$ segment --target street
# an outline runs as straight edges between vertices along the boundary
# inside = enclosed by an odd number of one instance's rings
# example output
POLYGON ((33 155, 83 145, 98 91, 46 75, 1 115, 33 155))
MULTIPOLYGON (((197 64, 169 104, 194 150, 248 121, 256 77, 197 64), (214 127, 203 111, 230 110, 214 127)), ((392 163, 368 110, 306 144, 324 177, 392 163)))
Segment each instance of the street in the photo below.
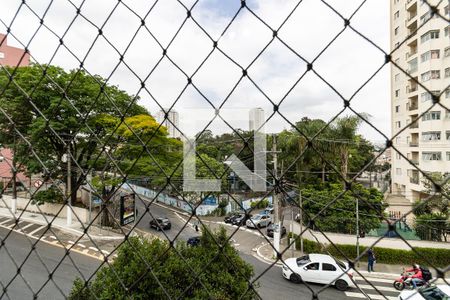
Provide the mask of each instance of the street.
MULTIPOLYGON (((1 290, 6 289, 6 293, 2 291, 0 295, 0 299, 33 299, 33 294, 38 294, 38 299, 64 299, 69 294, 73 281, 77 277, 82 277, 89 278, 97 269, 102 264, 100 260, 87 256, 72 252, 65 258, 61 261, 65 253, 65 249, 43 242, 38 242, 35 251, 31 251, 31 246, 36 240, 15 232, 11 232, 5 241, 5 245, 0 248, 0 282, 2 283, 1 290), (49 273, 53 273, 52 280, 49 280, 49 273), (18 275, 18 267, 20 266, 20 275, 18 275)), ((0 236, 2 240, 8 235, 9 230, 0 227, 0 236)))
MULTIPOLYGON (((102 257, 98 252, 107 250, 112 253, 120 241, 99 241, 94 244, 84 237, 80 242, 73 245, 71 240, 77 240, 74 236, 58 230, 47 231, 45 226, 22 221, 21 230, 9 232, 14 226, 13 220, 0 216, 0 235, 3 240, 9 233, 4 246, 0 248, 0 268, 7 271, 0 273, 1 288, 6 287, 6 292, 0 298, 11 299, 32 298, 33 293, 37 293, 39 299, 63 299, 68 296, 74 279, 78 277, 88 278, 100 267, 102 257), (65 246, 72 246, 73 251, 60 263, 65 251, 60 242, 65 246), (37 239, 41 239, 36 246, 36 251, 31 251, 32 245, 37 239), (52 280, 48 280, 50 273, 53 273, 52 280), (53 234, 58 236, 57 242, 53 234), (19 265, 21 272, 17 272, 19 265)), ((258 283, 257 290, 262 299, 274 299, 282 297, 286 299, 312 299, 312 291, 319 293, 320 299, 366 298, 366 293, 373 299, 395 299, 399 293, 392 288, 392 280, 371 278, 369 283, 359 278, 354 278, 362 290, 351 288, 345 292, 339 291, 332 287, 325 288, 321 285, 313 284, 295 284, 283 278, 279 265, 272 265, 255 256, 255 247, 272 240, 262 235, 256 230, 224 224, 221 218, 203 217, 202 222, 214 231, 223 225, 231 237, 230 241, 239 252, 240 256, 254 268, 254 278, 258 283), (379 294, 370 284, 374 285, 383 295, 379 294)), ((187 224, 188 217, 181 213, 158 204, 152 203, 150 210, 154 217, 167 216, 171 222, 172 229, 162 232, 149 227, 150 215, 146 213, 137 225, 139 229, 164 239, 174 239, 178 242, 184 243, 190 237, 201 234, 193 229, 194 219, 187 224)), ((141 213, 145 211, 144 204, 137 200, 138 209, 141 213)), ((264 227, 260 232, 265 233, 264 227)))

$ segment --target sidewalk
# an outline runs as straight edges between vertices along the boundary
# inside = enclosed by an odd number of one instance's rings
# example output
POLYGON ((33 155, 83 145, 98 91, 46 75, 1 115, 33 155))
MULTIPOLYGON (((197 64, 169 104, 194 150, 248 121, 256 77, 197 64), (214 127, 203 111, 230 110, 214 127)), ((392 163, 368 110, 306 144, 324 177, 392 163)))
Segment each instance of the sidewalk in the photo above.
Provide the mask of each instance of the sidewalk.
MULTIPOLYGON (((71 225, 67 225, 66 218, 55 217, 48 215, 44 215, 39 213, 16 210, 15 218, 20 218, 20 220, 42 225, 46 225, 52 221, 52 225, 51 226, 58 229, 75 235, 80 236, 84 235, 84 230, 82 225, 74 215, 73 217, 71 225)), ((124 236, 121 234, 95 226, 90 226, 88 232, 89 236, 93 239, 98 240, 122 240, 124 236)), ((13 219, 14 216, 12 215, 11 211, 7 208, 0 207, 0 216, 1 216, 13 219)), ((86 223, 84 227, 87 227, 86 223)))
MULTIPOLYGON (((409 266, 402 265, 398 265, 380 264, 376 263, 374 266, 375 272, 368 273, 367 268, 367 262, 362 261, 355 267, 361 275, 365 277, 369 277, 391 279, 393 280, 399 277, 401 273, 403 268, 409 266)), ((274 250, 272 246, 266 242, 258 246, 253 249, 256 253, 257 257, 266 262, 271 263, 275 262, 274 255, 274 250)), ((300 257, 302 253, 298 250, 289 249, 284 252, 282 256, 283 260, 293 257, 300 257)), ((281 240, 280 247, 280 252, 284 251, 287 246, 287 239, 285 238, 281 240)), ((434 269, 429 270, 433 273, 433 278, 437 277, 434 269)), ((279 260, 276 264, 280 266, 283 264, 279 260)), ((446 278, 447 282, 450 278, 446 278)), ((445 273, 449 274, 450 272, 445 273)))

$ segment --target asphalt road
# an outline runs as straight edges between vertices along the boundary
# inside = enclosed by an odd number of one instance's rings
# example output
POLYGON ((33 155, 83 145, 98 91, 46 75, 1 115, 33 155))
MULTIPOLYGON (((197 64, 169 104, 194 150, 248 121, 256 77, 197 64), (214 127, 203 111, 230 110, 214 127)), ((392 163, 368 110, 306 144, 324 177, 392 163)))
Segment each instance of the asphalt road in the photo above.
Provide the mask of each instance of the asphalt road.
MULTIPOLYGON (((269 264, 262 262, 251 255, 253 247, 261 243, 264 239, 251 233, 240 230, 235 231, 235 228, 226 227, 229 234, 233 234, 234 246, 239 250, 240 256, 254 267, 255 277, 259 283, 259 287, 257 290, 262 299, 279 299, 283 298, 284 300, 293 299, 312 299, 312 291, 304 284, 295 284, 284 279, 281 274, 281 269, 277 266, 270 267, 269 264)), ((181 218, 187 219, 187 217, 178 215, 172 211, 156 204, 152 203, 149 207, 152 215, 156 217, 165 216, 169 218, 172 224, 172 228, 163 233, 150 228, 148 224, 151 218, 150 214, 146 214, 138 224, 137 227, 141 229, 152 233, 164 238, 176 239, 178 241, 186 241, 190 236, 198 235, 189 223, 186 227, 186 221, 181 218)), ((330 287, 319 293, 319 299, 332 300, 347 298, 344 293, 335 289, 334 287, 330 287)), ((309 284, 309 287, 316 292, 324 288, 322 285, 309 284)), ((139 213, 140 214, 145 211, 144 205, 137 200, 139 213)), ((211 224, 214 229, 219 225, 211 224)))
MULTIPOLYGON (((6 239, 5 245, 0 248, 0 299, 33 299, 33 294, 37 294, 39 299, 64 299, 69 294, 74 278, 84 276, 87 278, 92 275, 101 263, 99 260, 86 256, 71 252, 69 257, 63 259, 65 250, 59 247, 42 242, 38 242, 35 251, 31 251, 31 243, 37 241, 12 231, 6 239), (49 273, 53 273, 52 280, 48 281, 49 273), (17 275, 19 265, 21 275, 17 275), (6 286, 6 293, 2 292, 6 286)), ((0 227, 0 236, 2 240, 6 237, 9 232, 8 230, 0 227)))
MULTIPOLYGON (((172 211, 166 208, 160 206, 154 203, 149 205, 149 213, 145 213, 145 207, 141 200, 136 200, 136 206, 138 210, 138 219, 142 217, 142 218, 137 225, 139 229, 150 232, 160 237, 160 238, 174 240, 177 242, 183 241, 187 241, 190 237, 199 235, 192 226, 188 225, 185 226, 186 222, 181 219, 172 211), (163 232, 155 230, 154 228, 150 228, 149 225, 150 220, 154 217, 164 217, 162 216, 168 217, 171 222, 172 228, 163 232)), ((147 206, 149 202, 146 201, 147 206)))

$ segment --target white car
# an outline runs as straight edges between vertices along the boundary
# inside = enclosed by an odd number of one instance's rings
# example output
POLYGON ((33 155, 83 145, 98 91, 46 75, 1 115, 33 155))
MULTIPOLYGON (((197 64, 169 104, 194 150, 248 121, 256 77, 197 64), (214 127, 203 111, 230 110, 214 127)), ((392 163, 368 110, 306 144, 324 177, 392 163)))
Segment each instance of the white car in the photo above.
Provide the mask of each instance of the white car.
POLYGON ((450 299, 450 287, 446 285, 438 285, 436 286, 426 287, 415 290, 408 290, 402 291, 398 297, 399 300, 422 300, 424 299, 429 300, 433 300, 437 299, 442 300, 450 299))
POLYGON ((348 265, 328 255, 320 254, 310 254, 297 258, 292 258, 286 259, 282 269, 283 277, 295 283, 306 282, 335 285, 338 290, 345 291, 349 286, 356 287, 352 280, 353 274, 348 265))
POLYGON ((250 219, 246 221, 246 226, 250 228, 256 228, 267 227, 272 221, 271 216, 269 215, 255 215, 250 219))

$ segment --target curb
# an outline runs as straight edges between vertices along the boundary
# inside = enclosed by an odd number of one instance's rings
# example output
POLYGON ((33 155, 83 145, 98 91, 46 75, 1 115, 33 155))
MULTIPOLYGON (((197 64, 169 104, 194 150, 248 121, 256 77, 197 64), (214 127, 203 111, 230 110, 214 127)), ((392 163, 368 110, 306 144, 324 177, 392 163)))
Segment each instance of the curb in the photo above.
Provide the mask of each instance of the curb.
MULTIPOLYGON (((89 232, 85 233, 82 231, 77 230, 69 227, 65 227, 57 224, 53 222, 51 226, 56 228, 62 231, 70 232, 81 236, 88 234, 92 239, 101 240, 119 240, 123 239, 123 237, 117 236, 101 236, 89 234, 89 232)), ((40 220, 35 219, 28 217, 21 216, 20 219, 31 223, 43 225, 48 225, 48 223, 40 220)), ((9 218, 13 219, 11 215, 12 214, 4 214, 0 213, 0 215, 9 218)), ((17 219, 17 215, 14 215, 14 218, 17 219)), ((47 220, 47 216, 43 216, 46 218, 47 220)))

